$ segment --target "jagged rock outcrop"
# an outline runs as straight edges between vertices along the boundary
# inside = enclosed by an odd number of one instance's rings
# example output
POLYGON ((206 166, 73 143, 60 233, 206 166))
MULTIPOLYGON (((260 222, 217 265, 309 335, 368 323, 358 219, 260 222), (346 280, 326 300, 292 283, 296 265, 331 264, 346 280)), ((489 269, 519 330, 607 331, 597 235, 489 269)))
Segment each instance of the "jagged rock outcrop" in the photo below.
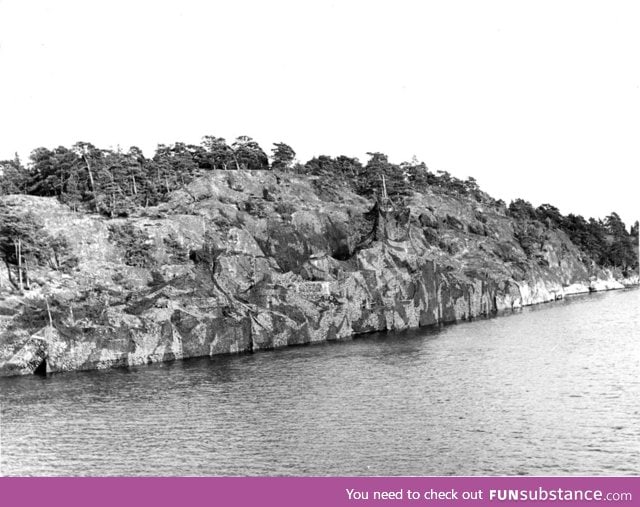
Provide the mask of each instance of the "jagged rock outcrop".
POLYGON ((62 237, 78 261, 68 272, 48 266, 31 267, 31 289, 20 295, 10 291, 6 273, 0 274, 0 375, 31 374, 44 363, 48 372, 128 366, 191 357, 252 351, 331 340, 342 340, 366 332, 413 328, 489 315, 498 311, 554 300, 569 294, 622 287, 619 274, 600 270, 583 261, 583 255, 560 230, 548 228, 533 258, 524 253, 516 238, 513 222, 500 211, 435 193, 414 194, 402 209, 387 211, 344 189, 329 203, 314 192, 312 178, 258 171, 215 171, 173 194, 169 202, 125 220, 75 213, 54 199, 20 196, 1 198, 18 213, 31 213, 51 235, 62 237))

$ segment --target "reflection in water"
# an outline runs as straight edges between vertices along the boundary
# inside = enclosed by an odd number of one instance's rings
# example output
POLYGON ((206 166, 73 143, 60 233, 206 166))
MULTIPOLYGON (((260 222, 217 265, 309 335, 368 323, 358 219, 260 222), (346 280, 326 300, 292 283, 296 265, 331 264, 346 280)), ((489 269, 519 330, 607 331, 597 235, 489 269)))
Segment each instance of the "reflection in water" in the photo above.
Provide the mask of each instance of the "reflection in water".
POLYGON ((186 360, 138 368, 1 379, 1 472, 6 475, 313 475, 579 474, 614 475, 640 474, 640 375, 639 291, 634 289, 580 297, 530 308, 509 316, 401 333, 368 335, 348 342, 299 347, 247 355, 186 360))

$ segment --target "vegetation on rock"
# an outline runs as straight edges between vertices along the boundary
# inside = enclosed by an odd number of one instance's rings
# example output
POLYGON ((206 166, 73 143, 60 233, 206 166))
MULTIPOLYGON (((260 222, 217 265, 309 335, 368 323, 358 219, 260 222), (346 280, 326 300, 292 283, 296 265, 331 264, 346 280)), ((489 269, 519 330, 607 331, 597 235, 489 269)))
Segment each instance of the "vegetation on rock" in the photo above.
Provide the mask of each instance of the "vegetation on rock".
MULTIPOLYGON (((395 164, 383 153, 372 151, 366 165, 352 157, 319 155, 303 164, 295 161, 295 150, 283 142, 273 144, 271 165, 265 151, 249 136, 239 136, 230 146, 223 137, 206 135, 200 145, 179 143, 158 146, 152 158, 146 158, 138 147, 131 147, 127 151, 98 148, 89 142, 79 142, 70 147, 38 148, 33 151, 26 166, 17 158, 0 162, 0 195, 19 194, 55 197, 74 210, 99 213, 110 218, 133 216, 142 210, 166 201, 170 194, 211 170, 267 170, 310 176, 319 197, 327 202, 336 199, 338 188, 345 188, 368 199, 378 195, 383 177, 390 200, 401 204, 415 192, 431 191, 444 195, 469 199, 499 212, 504 209, 504 203, 485 194, 472 176, 463 182, 446 171, 431 172, 425 164, 416 160, 395 164)), ((515 222, 515 236, 528 257, 533 257, 545 239, 545 231, 552 227, 561 229, 596 265, 614 267, 630 272, 638 269, 638 222, 628 231, 616 212, 601 220, 570 214, 564 217, 556 207, 546 203, 535 209, 528 201, 517 199, 509 204, 507 213, 515 222)), ((3 256, 7 265, 15 266, 17 251, 13 243, 19 237, 27 263, 48 256, 59 258, 65 247, 50 239, 35 240, 28 230, 37 227, 26 222, 18 227, 6 213, 2 216, 3 256)), ((126 264, 144 266, 150 262, 140 245, 145 242, 131 230, 111 230, 118 243, 129 245, 126 264)), ((266 218, 270 195, 266 194, 247 201, 241 205, 245 211, 256 217, 266 218)), ((276 210, 284 219, 290 219, 293 211, 290 204, 281 203, 276 210)), ((471 224, 469 232, 486 235, 486 226, 471 224)), ((53 262, 60 270, 68 261, 57 261, 53 262)), ((217 222, 228 222, 228 218, 218 217, 217 222)), ((448 243, 444 249, 449 252, 453 247, 448 243)))
POLYGON ((529 202, 519 199, 509 204, 508 212, 510 216, 516 220, 516 236, 525 252, 530 255, 533 251, 533 246, 540 243, 546 229, 553 227, 560 229, 567 234, 572 242, 587 254, 592 261, 598 265, 621 268, 626 274, 638 269, 638 257, 637 253, 638 235, 637 220, 629 232, 617 213, 613 212, 603 220, 589 219, 588 221, 579 215, 570 214, 563 216, 556 207, 549 204, 544 204, 535 209, 529 202))
POLYGON ((113 224, 109 226, 109 230, 110 234, 109 239, 115 243, 124 253, 124 263, 129 266, 151 268, 154 264, 151 252, 150 240, 143 232, 135 228, 130 224, 113 224))
POLYGON ((79 261, 63 236, 52 236, 34 214, 29 212, 25 213, 13 206, 0 201, 0 255, 6 267, 9 282, 18 290, 30 289, 30 269, 39 266, 68 273, 79 261))
POLYGON ((0 195, 0 254, 7 267, 0 272, 0 375, 30 372, 45 359, 48 371, 103 368, 341 339, 370 331, 397 330, 489 315, 496 311, 558 299, 565 295, 637 283, 631 254, 637 247, 637 222, 629 233, 615 213, 602 222, 563 216, 550 204, 535 208, 524 201, 514 201, 509 208, 482 192, 473 178, 462 181, 443 171, 434 173, 417 160, 395 165, 385 154, 374 152, 364 165, 355 158, 319 156, 304 164, 295 161, 293 149, 281 142, 274 145, 271 171, 253 170, 266 167, 264 152, 246 137, 231 145, 212 135, 196 147, 178 143, 160 147, 151 160, 134 148, 125 153, 98 149, 84 142, 69 149, 37 150, 26 168, 16 159, 3 164, 2 192, 36 195, 0 195), (384 180, 387 196, 380 192, 384 180))

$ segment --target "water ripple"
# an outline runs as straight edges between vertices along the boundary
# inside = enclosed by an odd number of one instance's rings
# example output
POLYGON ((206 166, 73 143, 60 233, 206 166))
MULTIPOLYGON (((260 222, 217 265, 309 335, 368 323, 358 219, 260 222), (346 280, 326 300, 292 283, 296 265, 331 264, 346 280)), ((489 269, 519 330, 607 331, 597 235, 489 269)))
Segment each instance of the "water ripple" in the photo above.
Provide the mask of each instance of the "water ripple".
POLYGON ((308 346, 250 355, 193 360, 127 369, 1 380, 0 465, 3 475, 498 475, 639 475, 640 471, 640 339, 638 332, 639 290, 578 297, 494 319, 477 321, 436 329, 366 336, 349 342, 308 346))

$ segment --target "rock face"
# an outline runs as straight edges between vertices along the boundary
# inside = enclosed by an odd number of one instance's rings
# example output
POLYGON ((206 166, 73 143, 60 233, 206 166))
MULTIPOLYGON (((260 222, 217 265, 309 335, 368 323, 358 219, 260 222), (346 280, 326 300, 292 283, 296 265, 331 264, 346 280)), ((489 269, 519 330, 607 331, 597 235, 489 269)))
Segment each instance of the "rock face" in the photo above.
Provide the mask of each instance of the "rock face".
MULTIPOLYGON (((362 333, 413 328, 489 315, 498 311, 558 299, 570 294, 623 287, 619 274, 595 269, 561 231, 548 228, 533 258, 525 254, 514 235, 514 223, 497 209, 482 209, 478 204, 434 193, 413 195, 402 210, 382 210, 360 197, 345 190, 324 201, 314 189, 314 179, 260 171, 214 171, 173 195, 169 202, 128 219, 112 219, 76 213, 52 199, 21 196, 3 197, 3 205, 36 218, 49 234, 62 237, 77 258, 77 264, 66 272, 43 266, 31 268, 31 288, 21 295, 7 291, 7 273, 0 274, 0 336, 0 375, 30 374, 46 365, 46 372, 109 368, 200 356, 245 352, 330 340, 343 340, 362 333)), ((637 277, 624 283, 638 284, 637 277)))

